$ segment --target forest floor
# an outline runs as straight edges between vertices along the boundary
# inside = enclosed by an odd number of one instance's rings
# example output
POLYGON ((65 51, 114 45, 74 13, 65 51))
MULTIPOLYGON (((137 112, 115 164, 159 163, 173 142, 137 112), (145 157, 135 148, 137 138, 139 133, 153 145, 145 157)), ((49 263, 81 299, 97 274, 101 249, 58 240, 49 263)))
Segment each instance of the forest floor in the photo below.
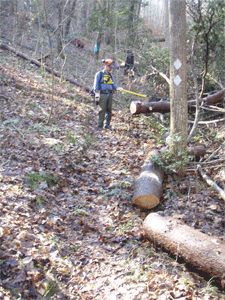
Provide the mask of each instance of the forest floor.
MULTIPOLYGON (((167 172, 164 179, 162 196, 157 207, 148 211, 132 205, 133 185, 150 150, 165 147, 163 134, 168 128, 169 114, 165 115, 165 123, 161 122, 157 115, 131 117, 129 110, 129 102, 138 98, 119 94, 115 94, 114 113, 112 120, 112 131, 103 130, 101 133, 96 130, 98 109, 89 95, 78 88, 55 78, 53 115, 48 123, 52 101, 51 94, 51 76, 44 71, 6 51, 0 50, 0 221, 0 299, 66 299, 71 300, 94 299, 98 300, 187 299, 225 299, 225 295, 217 286, 215 280, 197 272, 177 258, 173 258, 146 238, 142 226, 143 221, 150 212, 161 212, 169 216, 179 217, 180 221, 210 236, 221 243, 225 242, 225 217, 224 202, 215 191, 208 187, 196 170, 196 162, 190 162, 185 177, 178 179, 174 172, 167 172)), ((36 59, 49 52, 49 43, 47 39, 40 40, 40 28, 36 22, 29 20, 23 30, 23 34, 18 33, 10 6, 6 2, 2 5, 1 20, 1 38, 28 56, 36 59)), ((77 49, 68 43, 65 49, 66 63, 57 56, 54 67, 59 71, 64 68, 64 73, 86 85, 92 85, 95 72, 102 68, 101 62, 96 60, 92 52, 95 42, 93 38, 85 39, 85 49, 77 49)), ((203 124, 198 128, 195 140, 191 145, 204 144, 207 149, 206 158, 225 142, 225 123, 203 124)), ((119 70, 117 78, 120 86, 157 98, 164 97, 168 98, 168 86, 161 80, 139 84, 140 80, 123 77, 123 70, 119 70)), ((225 175, 224 168, 225 150, 221 149, 210 163, 203 166, 204 170, 222 189, 225 185, 225 175)), ((104 53, 110 53, 113 48, 105 46, 104 53)), ((57 44, 56 36, 52 35, 53 45, 57 44)), ((55 22, 54 13, 50 22, 55 22)))
MULTIPOLYGON (((220 242, 224 242, 225 231, 224 202, 201 178, 195 171, 197 165, 193 162, 184 178, 178 179, 171 174, 165 174, 160 205, 150 211, 140 209, 132 205, 133 184, 149 151, 154 148, 160 149, 164 144, 158 142, 161 137, 157 115, 131 117, 127 108, 115 103, 112 125, 112 131, 106 130, 100 132, 96 130, 98 109, 89 96, 81 90, 65 82, 59 83, 56 78, 53 114, 49 123, 47 122, 51 105, 51 76, 33 65, 5 51, 0 51, 0 101, 1 105, 0 120, 0 220, 0 299, 82 299, 109 300, 124 299, 225 299, 225 294, 214 285, 214 280, 199 274, 149 241, 144 235, 142 224, 146 216, 153 211, 163 211, 165 215, 179 215, 184 223, 214 237, 220 242)), ((219 126, 205 126, 205 136, 200 139, 211 153, 219 146, 224 138, 224 124, 219 126)), ((207 170, 222 188, 225 181, 224 170, 218 163, 207 170)), ((225 154, 223 148, 218 155, 222 158, 225 154)))

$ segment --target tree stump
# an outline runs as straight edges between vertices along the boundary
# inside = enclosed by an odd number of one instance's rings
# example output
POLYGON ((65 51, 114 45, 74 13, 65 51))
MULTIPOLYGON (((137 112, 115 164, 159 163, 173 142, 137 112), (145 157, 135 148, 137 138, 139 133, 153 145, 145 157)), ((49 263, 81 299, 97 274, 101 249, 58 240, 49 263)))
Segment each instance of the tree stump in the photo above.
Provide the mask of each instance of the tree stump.
POLYGON ((146 160, 141 170, 141 172, 139 176, 134 185, 134 193, 132 201, 132 203, 138 206, 146 209, 150 209, 158 205, 161 196, 162 190, 162 185, 164 174, 163 170, 155 164, 150 161, 149 158, 154 155, 158 155, 156 151, 152 151, 146 160))
POLYGON ((159 245, 172 254, 181 258, 195 268, 208 274, 213 277, 219 278, 222 282, 225 271, 225 244, 219 243, 216 239, 188 226, 183 224, 177 219, 162 216, 158 213, 151 213, 146 218, 143 225, 146 236, 152 241, 159 245))

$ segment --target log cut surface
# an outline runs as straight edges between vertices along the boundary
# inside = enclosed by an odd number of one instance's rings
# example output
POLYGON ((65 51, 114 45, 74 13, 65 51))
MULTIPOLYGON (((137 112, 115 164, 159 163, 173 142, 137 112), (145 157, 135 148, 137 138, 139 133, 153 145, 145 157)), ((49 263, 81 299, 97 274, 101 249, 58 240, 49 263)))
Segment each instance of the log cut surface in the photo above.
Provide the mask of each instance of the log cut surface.
MULTIPOLYGON (((161 169, 153 163, 147 158, 141 170, 141 172, 138 178, 135 183, 134 188, 134 193, 132 201, 133 203, 134 204, 138 206, 146 209, 150 209, 158 205, 159 203, 162 191, 162 183, 164 174, 162 169, 161 169)), ((153 152, 149 156, 156 154, 157 153, 153 152)))
POLYGON ((219 277, 222 281, 225 271, 225 244, 222 244, 213 238, 189 226, 183 224, 177 219, 162 216, 158 213, 151 213, 146 218, 143 224, 144 230, 148 238, 174 255, 180 257, 185 261, 201 271, 206 272, 211 276, 219 277))

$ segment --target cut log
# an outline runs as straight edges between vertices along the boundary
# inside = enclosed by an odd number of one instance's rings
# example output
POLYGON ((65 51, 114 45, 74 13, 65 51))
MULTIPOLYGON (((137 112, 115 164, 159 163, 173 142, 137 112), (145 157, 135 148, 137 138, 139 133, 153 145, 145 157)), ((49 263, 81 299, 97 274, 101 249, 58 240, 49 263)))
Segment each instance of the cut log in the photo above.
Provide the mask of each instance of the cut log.
POLYGON ((141 172, 139 176, 134 185, 134 193, 132 201, 132 203, 138 206, 146 209, 150 209, 158 205, 159 203, 162 191, 162 185, 164 174, 163 170, 155 164, 150 161, 149 158, 154 155, 158 155, 156 151, 152 151, 146 160, 141 170, 141 172))
POLYGON ((130 110, 131 114, 139 114, 143 113, 145 114, 155 112, 166 113, 170 112, 170 103, 168 102, 163 101, 155 102, 136 102, 132 101, 130 105, 130 110))
POLYGON ((196 157, 204 156, 206 153, 206 149, 204 145, 195 145, 197 146, 188 147, 187 151, 189 155, 192 155, 196 157))
POLYGON ((219 243, 216 239, 188 226, 181 223, 178 219, 174 219, 170 217, 164 217, 157 213, 150 213, 144 221, 143 226, 146 236, 152 241, 174 255, 182 259, 195 268, 208 274, 212 277, 216 277, 222 280, 225 272, 225 244, 219 243))
MULTIPOLYGON (((194 156, 195 158, 203 156, 206 154, 206 149, 204 145, 196 145, 194 146, 188 147, 187 150, 187 154, 191 156, 194 156)), ((166 147, 161 149, 161 152, 164 153, 168 152, 169 151, 169 147, 168 146, 166 147)), ((161 137, 168 139, 170 135, 168 131, 167 133, 166 133, 161 137)))
MULTIPOLYGON (((154 112, 159 112, 163 114, 170 112, 170 102, 161 101, 157 102, 142 102, 132 101, 130 105, 130 110, 131 114, 142 114, 140 113, 146 114, 154 112)), ((207 97, 200 99, 200 104, 212 105, 222 101, 225 94, 225 89, 222 90, 207 97)), ((192 100, 188 101, 188 108, 191 109, 196 105, 196 100, 192 100)))
MULTIPOLYGON (((8 45, 2 44, 0 41, 0 49, 7 50, 28 61, 29 61, 39 67, 44 67, 47 72, 52 73, 52 69, 49 67, 43 64, 37 60, 29 57, 25 54, 18 51, 12 47, 8 45)), ((88 92, 90 91, 90 88, 86 87, 82 84, 75 80, 67 77, 63 77, 63 79, 75 85, 84 89, 88 92)), ((61 78, 61 73, 54 70, 53 71, 54 76, 61 78)))

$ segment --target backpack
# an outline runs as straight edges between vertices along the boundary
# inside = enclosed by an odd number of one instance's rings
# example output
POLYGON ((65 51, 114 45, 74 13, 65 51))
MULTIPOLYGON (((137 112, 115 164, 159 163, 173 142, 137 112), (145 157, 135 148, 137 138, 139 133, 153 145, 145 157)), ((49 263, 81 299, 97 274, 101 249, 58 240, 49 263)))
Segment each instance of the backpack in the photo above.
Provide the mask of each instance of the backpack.
MULTIPOLYGON (((95 97, 94 87, 93 85, 89 93, 91 95, 89 96, 95 97)), ((104 71, 100 71, 100 82, 102 80, 103 72, 104 71)), ((110 78, 112 79, 111 72, 110 74, 110 78)))
MULTIPOLYGON (((91 95, 89 96, 95 97, 94 87, 93 85, 89 93, 91 95)), ((101 74, 100 78, 100 82, 101 80, 103 75, 103 71, 100 71, 100 76, 101 74)))

